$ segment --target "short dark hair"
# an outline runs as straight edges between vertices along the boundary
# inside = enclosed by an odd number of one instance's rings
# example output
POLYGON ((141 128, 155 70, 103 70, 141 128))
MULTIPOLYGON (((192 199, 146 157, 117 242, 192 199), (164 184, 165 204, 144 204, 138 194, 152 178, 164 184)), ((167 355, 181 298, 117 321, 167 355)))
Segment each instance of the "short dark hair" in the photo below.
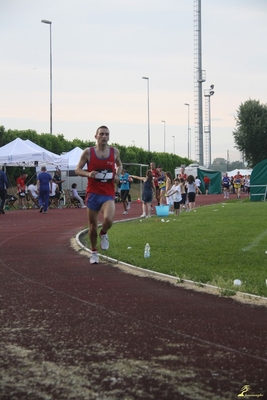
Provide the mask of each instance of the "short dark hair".
POLYGON ((100 128, 101 129, 108 129, 108 130, 110 129, 106 126, 101 126, 97 128, 96 133, 97 134, 100 128))

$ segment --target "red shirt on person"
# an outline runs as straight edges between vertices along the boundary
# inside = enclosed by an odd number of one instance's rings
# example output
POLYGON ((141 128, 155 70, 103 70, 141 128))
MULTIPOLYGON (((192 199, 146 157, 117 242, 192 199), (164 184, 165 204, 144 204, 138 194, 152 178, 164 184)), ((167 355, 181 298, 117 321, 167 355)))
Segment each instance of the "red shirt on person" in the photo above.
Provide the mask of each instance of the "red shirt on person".
POLYGON ((94 171, 98 171, 98 174, 93 177, 95 178, 88 178, 88 183, 86 191, 88 193, 92 193, 115 197, 114 179, 115 175, 115 161, 114 148, 110 147, 109 155, 107 158, 101 159, 97 157, 94 147, 90 147, 90 162, 87 167, 88 172, 94 171))

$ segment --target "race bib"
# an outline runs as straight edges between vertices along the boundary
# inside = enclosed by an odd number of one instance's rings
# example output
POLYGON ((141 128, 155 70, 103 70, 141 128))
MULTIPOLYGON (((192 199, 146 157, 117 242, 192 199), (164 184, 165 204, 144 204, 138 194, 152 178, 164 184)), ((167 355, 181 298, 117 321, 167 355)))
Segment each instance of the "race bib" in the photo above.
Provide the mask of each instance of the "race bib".
POLYGON ((99 172, 95 175, 95 179, 102 182, 106 182, 113 179, 113 172, 111 171, 104 170, 99 172))

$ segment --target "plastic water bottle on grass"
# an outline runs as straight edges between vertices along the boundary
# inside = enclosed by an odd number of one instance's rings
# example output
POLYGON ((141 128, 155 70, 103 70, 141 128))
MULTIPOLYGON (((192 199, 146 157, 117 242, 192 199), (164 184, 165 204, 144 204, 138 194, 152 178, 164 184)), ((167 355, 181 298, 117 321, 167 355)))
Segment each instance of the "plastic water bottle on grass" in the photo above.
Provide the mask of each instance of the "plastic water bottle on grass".
POLYGON ((144 258, 149 258, 150 256, 150 246, 148 243, 145 245, 144 252, 144 258))

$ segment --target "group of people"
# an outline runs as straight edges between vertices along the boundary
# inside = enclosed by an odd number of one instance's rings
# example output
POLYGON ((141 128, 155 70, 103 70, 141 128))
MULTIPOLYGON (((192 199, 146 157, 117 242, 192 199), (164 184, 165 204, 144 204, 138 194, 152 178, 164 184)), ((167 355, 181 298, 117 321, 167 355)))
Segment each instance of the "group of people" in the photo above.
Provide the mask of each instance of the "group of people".
POLYGON ((230 192, 236 194, 236 195, 239 200, 242 192, 249 196, 250 196, 250 175, 241 176, 240 171, 237 171, 237 174, 231 177, 229 177, 227 172, 223 175, 222 182, 223 192, 224 198, 229 199, 230 192))
MULTIPOLYGON (((45 166, 41 167, 41 172, 37 176, 37 183, 28 186, 28 191, 31 191, 31 194, 34 199, 38 200, 39 212, 46 214, 50 204, 53 202, 57 208, 61 208, 60 204, 60 200, 63 192, 62 187, 62 183, 65 181, 61 179, 61 172, 58 168, 53 178, 47 171, 45 166)), ((71 191, 72 197, 76 199, 82 209, 86 207, 82 198, 78 193, 77 188, 77 184, 73 182, 71 191)))
MULTIPOLYGON (((160 164, 156 169, 155 162, 150 162, 150 168, 146 173, 146 177, 141 177, 134 175, 129 175, 129 179, 136 179, 144 181, 142 197, 142 212, 141 217, 151 218, 152 202, 155 195, 158 206, 166 204, 170 206, 170 212, 179 215, 181 207, 187 211, 195 210, 195 196, 201 193, 200 188, 201 182, 199 178, 192 175, 187 175, 184 168, 182 167, 180 172, 174 180, 172 178, 172 174, 168 171, 164 173, 160 164)), ((208 194, 210 179, 205 175, 204 181, 206 194, 208 194)))
MULTIPOLYGON (((26 173, 22 172, 16 180, 17 192, 19 206, 19 209, 27 209, 30 201, 32 201, 34 207, 39 209, 40 213, 47 213, 49 206, 53 203, 57 208, 61 208, 60 203, 63 194, 62 185, 64 181, 61 177, 61 172, 59 168, 56 169, 53 178, 47 171, 46 167, 42 165, 40 173, 38 173, 36 180, 29 184, 27 182, 28 175, 26 173)), ((5 205, 7 197, 8 181, 6 173, 0 168, 0 214, 5 214, 5 205)), ((77 191, 77 184, 73 182, 71 190, 71 196, 76 199, 80 208, 86 208, 84 201, 77 191)))
POLYGON ((62 191, 62 183, 65 181, 61 179, 61 173, 58 168, 55 173, 53 178, 47 171, 46 167, 42 165, 40 173, 37 176, 37 180, 31 184, 27 185, 26 181, 29 175, 23 173, 16 179, 17 188, 17 192, 19 200, 19 209, 27 209, 26 200, 28 200, 28 196, 33 202, 35 207, 39 208, 40 212, 46 213, 50 203, 53 201, 56 207, 60 207, 59 203, 62 191))

